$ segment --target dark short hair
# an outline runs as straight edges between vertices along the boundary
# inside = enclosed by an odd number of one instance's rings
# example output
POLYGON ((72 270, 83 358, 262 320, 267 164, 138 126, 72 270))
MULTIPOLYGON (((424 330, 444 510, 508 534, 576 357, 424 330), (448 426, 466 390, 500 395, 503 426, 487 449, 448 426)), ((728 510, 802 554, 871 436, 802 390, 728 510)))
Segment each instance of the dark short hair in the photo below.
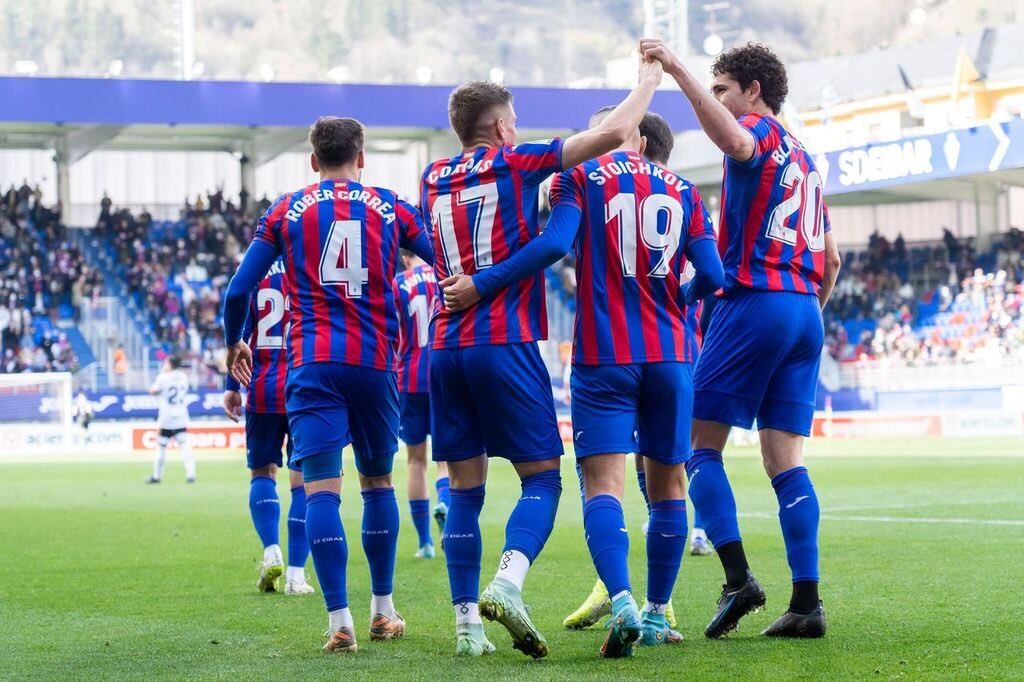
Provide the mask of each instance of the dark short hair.
POLYGON ((652 161, 663 165, 667 164, 674 146, 674 138, 671 128, 664 118, 654 112, 646 112, 639 126, 640 135, 646 139, 645 156, 652 161))
POLYGON ((592 128, 598 123, 597 119, 602 116, 611 112, 616 108, 614 105, 605 105, 594 112, 590 117, 588 122, 588 126, 592 128))
POLYGON ((452 128, 463 145, 468 145, 474 141, 481 118, 495 107, 505 105, 511 105, 513 98, 509 89, 502 85, 488 81, 469 81, 456 88, 449 96, 448 108, 449 118, 452 128))
POLYGON ((357 119, 329 116, 324 116, 317 119, 310 129, 309 140, 318 163, 321 167, 336 168, 353 162, 364 147, 364 127, 357 119))
POLYGON ((173 355, 168 356, 167 360, 169 364, 172 369, 179 369, 182 364, 181 358, 177 355, 173 355))
POLYGON ((737 81, 742 89, 746 90, 755 79, 759 82, 761 89, 761 97, 774 113, 778 114, 788 93, 788 81, 785 67, 780 58, 769 48, 763 44, 747 43, 746 45, 733 48, 719 55, 712 66, 712 75, 728 75, 737 81))

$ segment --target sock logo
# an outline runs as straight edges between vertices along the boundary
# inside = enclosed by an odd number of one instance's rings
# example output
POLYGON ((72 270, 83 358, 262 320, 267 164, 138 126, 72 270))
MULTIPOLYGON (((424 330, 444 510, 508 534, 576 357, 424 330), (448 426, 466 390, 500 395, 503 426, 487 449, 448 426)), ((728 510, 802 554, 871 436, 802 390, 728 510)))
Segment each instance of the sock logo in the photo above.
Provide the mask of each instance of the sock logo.
POLYGON ((370 529, 366 529, 362 531, 362 535, 368 535, 372 536, 377 535, 387 535, 391 532, 387 529, 380 529, 374 530, 370 529))
POLYGON ((507 569, 512 557, 511 551, 505 551, 502 556, 499 566, 500 569, 503 570, 507 569))
POLYGON ((330 542, 343 542, 346 540, 342 537, 338 536, 328 536, 320 538, 314 538, 310 544, 315 545, 330 542))
POLYGON ((698 475, 700 471, 699 467, 693 470, 693 471, 689 476, 689 482, 692 484, 693 479, 698 475))
POLYGON ((460 614, 465 615, 469 614, 469 607, 467 602, 461 602, 456 605, 459 610, 460 614))
POLYGON ((445 539, 471 539, 475 537, 475 534, 471 533, 447 533, 442 537, 445 539))
POLYGON ((806 495, 798 496, 794 501, 784 506, 788 509, 792 508, 804 500, 810 498, 806 495))

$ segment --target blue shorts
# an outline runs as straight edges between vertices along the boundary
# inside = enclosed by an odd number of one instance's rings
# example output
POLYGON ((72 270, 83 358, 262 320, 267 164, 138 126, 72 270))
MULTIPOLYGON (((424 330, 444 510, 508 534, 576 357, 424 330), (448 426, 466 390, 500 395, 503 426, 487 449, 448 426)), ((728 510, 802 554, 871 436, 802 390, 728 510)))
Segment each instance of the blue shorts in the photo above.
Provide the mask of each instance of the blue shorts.
POLYGON ((410 445, 417 445, 425 442, 430 432, 430 406, 428 393, 400 393, 400 402, 401 419, 399 432, 401 440, 410 445))
POLYGON ((272 464, 279 467, 283 466, 282 450, 287 438, 288 468, 294 470, 300 470, 299 464, 292 459, 294 444, 289 435, 288 417, 283 414, 246 412, 245 417, 247 468, 252 469, 262 468, 272 464))
POLYGON ((570 379, 573 433, 576 456, 580 458, 597 454, 620 453, 638 453, 663 464, 681 464, 690 457, 690 431, 693 407, 693 364, 680 362, 659 362, 640 364, 587 366, 574 363, 570 379))
POLYGON ((484 454, 505 458, 514 463, 538 461, 560 456, 565 453, 558 430, 549 374, 535 342, 498 345, 484 345, 453 349, 432 350, 430 358, 430 395, 433 442, 432 449, 434 461, 460 461, 484 454))
POLYGON ((750 429, 756 417, 759 430, 769 428, 809 436, 811 431, 824 333, 818 298, 812 295, 789 292, 738 290, 717 302, 694 374, 695 396, 694 418, 750 429))
POLYGON ((398 446, 399 406, 396 376, 394 372, 334 362, 315 362, 289 369, 286 386, 286 401, 290 430, 295 443, 293 460, 299 462, 308 457, 325 454, 336 455, 348 444, 353 445, 356 467, 360 474, 370 477, 389 475, 398 446))

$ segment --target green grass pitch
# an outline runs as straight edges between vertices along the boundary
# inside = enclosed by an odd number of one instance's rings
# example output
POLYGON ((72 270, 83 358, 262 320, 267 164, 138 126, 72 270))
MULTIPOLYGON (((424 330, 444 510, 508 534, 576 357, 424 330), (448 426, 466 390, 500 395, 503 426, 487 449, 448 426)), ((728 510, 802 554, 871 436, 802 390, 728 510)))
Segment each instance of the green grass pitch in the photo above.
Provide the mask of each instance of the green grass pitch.
MULTIPOLYGON (((821 641, 774 641, 757 635, 787 604, 789 579, 772 491, 752 448, 732 448, 727 457, 749 559, 768 594, 768 609, 745 619, 740 631, 723 640, 705 640, 701 630, 712 615, 722 577, 716 557, 686 557, 673 596, 684 644, 642 651, 630 661, 599 660, 600 631, 567 632, 560 622, 590 590, 595 575, 582 538, 580 508, 571 456, 564 460, 561 508, 554 534, 526 582, 526 597, 552 651, 547 659, 533 662, 514 651, 500 626, 487 626, 499 652, 482 660, 455 659, 444 560, 414 561, 415 542, 404 496, 405 466, 395 467, 403 522, 396 579, 396 603, 408 621, 408 637, 392 643, 371 643, 367 637, 369 592, 367 567, 357 540, 361 506, 354 478, 346 480, 342 508, 350 545, 349 588, 361 649, 355 657, 320 654, 326 620, 321 597, 301 598, 257 594, 254 585, 260 548, 248 517, 246 472, 241 455, 199 462, 199 483, 187 487, 174 454, 163 486, 142 485, 150 463, 11 463, 0 465, 0 543, 5 559, 0 570, 0 679, 399 679, 590 678, 649 679, 669 677, 751 679, 1016 677, 1024 674, 1024 441, 1007 439, 811 441, 807 457, 821 502, 822 592, 829 618, 829 634, 821 641)), ((491 578, 501 547, 504 523, 519 491, 511 466, 493 463, 482 522, 485 546, 482 580, 491 578)), ((645 577, 642 502, 631 484, 626 505, 632 543, 631 569, 636 591, 642 597, 645 577)), ((285 510, 288 494, 283 475, 278 484, 285 510)))

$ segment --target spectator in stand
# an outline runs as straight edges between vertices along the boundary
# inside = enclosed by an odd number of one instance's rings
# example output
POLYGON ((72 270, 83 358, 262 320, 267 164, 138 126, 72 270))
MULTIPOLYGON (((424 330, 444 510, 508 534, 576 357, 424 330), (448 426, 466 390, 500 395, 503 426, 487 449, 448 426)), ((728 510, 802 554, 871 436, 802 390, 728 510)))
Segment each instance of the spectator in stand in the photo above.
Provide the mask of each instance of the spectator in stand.
POLYGON ((66 228, 60 223, 61 211, 59 204, 45 207, 41 190, 24 182, 18 190, 11 185, 0 201, 0 341, 3 353, 3 364, 0 371, 59 371, 76 369, 77 362, 65 335, 57 330, 56 321, 61 317, 77 319, 79 304, 98 293, 102 285, 100 274, 88 267, 79 251, 69 242, 66 228))

